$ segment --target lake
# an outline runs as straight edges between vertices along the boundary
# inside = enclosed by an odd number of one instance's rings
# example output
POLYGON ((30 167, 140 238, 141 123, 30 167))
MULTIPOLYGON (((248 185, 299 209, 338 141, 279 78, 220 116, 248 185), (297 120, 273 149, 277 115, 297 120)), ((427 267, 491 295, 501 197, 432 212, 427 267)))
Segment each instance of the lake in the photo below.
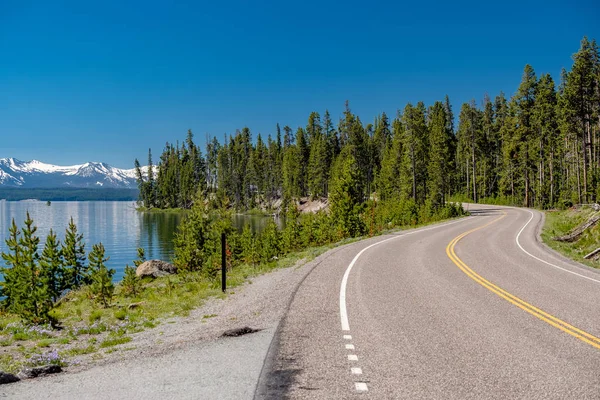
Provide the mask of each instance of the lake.
MULTIPOLYGON (((28 210, 38 229, 37 234, 41 239, 39 249, 40 255, 49 230, 53 229, 61 240, 64 239, 64 232, 72 216, 79 232, 83 234, 87 253, 91 250, 92 244, 102 242, 106 249, 106 255, 110 257, 107 266, 116 270, 114 281, 121 281, 126 263, 133 267, 133 260, 137 258, 137 247, 144 248, 147 259, 159 259, 170 261, 173 255, 173 238, 177 227, 184 215, 183 213, 151 213, 137 212, 135 202, 114 201, 66 202, 52 202, 49 207, 45 202, 29 200, 25 201, 0 201, 0 252, 7 250, 5 240, 9 234, 8 230, 13 217, 20 229, 22 227, 28 210)), ((249 223, 253 231, 261 231, 268 217, 257 215, 234 215, 234 226, 241 230, 244 224, 249 223)), ((4 266, 4 260, 0 259, 0 263, 4 266)))

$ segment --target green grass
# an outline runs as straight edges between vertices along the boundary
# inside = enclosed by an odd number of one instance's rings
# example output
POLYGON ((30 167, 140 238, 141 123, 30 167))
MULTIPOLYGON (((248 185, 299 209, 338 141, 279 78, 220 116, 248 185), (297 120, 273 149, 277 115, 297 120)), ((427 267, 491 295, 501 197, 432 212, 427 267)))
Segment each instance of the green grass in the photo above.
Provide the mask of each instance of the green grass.
POLYGON ((597 225, 583 233, 577 241, 569 243, 556 241, 553 237, 565 235, 577 226, 588 219, 595 212, 590 208, 581 208, 579 209, 570 209, 562 211, 547 211, 545 214, 545 223, 541 235, 543 241, 550 247, 569 258, 595 268, 600 268, 600 261, 588 260, 584 259, 585 255, 600 247, 600 225, 597 225))
POLYGON ((101 348, 106 348, 111 347, 130 342, 132 338, 128 336, 122 336, 118 337, 108 338, 101 342, 100 345, 101 348))
POLYGON ((22 366, 22 363, 14 359, 13 355, 9 354, 2 354, 0 357, 0 370, 4 372, 15 374, 19 372, 22 366))
POLYGON ((25 332, 15 332, 13 335, 13 339, 16 341, 25 341, 29 340, 33 338, 32 335, 29 334, 25 332))
POLYGON ((42 348, 46 347, 50 347, 57 344, 68 344, 70 339, 66 338, 50 338, 48 339, 42 339, 37 341, 36 346, 42 348))
POLYGON ((89 354, 93 353, 97 351, 97 349, 93 344, 85 347, 74 347, 65 351, 63 355, 71 357, 82 355, 89 354))

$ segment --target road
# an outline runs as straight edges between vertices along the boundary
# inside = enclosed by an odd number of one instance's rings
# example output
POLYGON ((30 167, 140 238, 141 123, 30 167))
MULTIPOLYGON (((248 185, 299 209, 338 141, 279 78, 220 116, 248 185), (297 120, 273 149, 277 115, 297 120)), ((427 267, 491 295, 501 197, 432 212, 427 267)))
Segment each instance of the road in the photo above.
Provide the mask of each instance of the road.
POLYGON ((536 234, 544 216, 535 210, 470 205, 471 217, 433 226, 370 239, 346 246, 330 255, 308 275, 297 291, 272 343, 255 398, 332 399, 368 398, 379 399, 501 399, 512 398, 535 399, 599 399, 600 392, 600 273, 565 259, 538 242, 536 234))

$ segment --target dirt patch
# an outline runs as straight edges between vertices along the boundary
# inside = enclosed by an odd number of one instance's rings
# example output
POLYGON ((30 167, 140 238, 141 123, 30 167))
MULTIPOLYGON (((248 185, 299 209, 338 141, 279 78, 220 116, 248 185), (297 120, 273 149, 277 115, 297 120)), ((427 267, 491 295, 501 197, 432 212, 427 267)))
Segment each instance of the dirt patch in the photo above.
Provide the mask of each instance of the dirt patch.
POLYGON ((298 210, 302 213, 315 213, 319 211, 328 209, 329 204, 327 198, 322 198, 312 199, 309 197, 302 197, 298 202, 298 210))

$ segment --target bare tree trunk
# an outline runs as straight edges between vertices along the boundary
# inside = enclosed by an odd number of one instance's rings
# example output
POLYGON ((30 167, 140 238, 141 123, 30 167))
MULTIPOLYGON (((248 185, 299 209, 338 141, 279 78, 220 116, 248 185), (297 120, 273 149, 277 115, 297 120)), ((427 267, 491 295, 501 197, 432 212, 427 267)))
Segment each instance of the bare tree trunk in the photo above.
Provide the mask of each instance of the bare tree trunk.
POLYGON ((469 159, 468 156, 466 161, 467 163, 466 168, 466 172, 467 182, 466 180, 467 186, 467 195, 469 194, 470 190, 470 180, 469 182, 470 174, 469 163, 469 159))
POLYGON ((530 182, 529 181, 529 170, 528 166, 529 162, 528 155, 528 145, 526 141, 525 148, 525 163, 524 167, 525 177, 525 207, 529 207, 530 203, 528 202, 530 201, 529 196, 529 186, 530 182))
POLYGON ((539 177, 538 200, 538 206, 544 205, 543 204, 544 193, 543 188, 544 167, 543 150, 543 129, 541 130, 540 139, 540 152, 539 173, 539 177))
POLYGON ((581 167, 579 159, 579 151, 577 144, 577 139, 574 146, 574 151, 576 155, 577 175, 577 181, 578 197, 578 201, 581 205, 582 202, 581 183, 581 173, 580 171, 581 167))
POLYGON ((417 201, 416 196, 416 165, 414 153, 414 142, 411 146, 411 151, 412 171, 412 193, 413 199, 415 202, 417 201))
POLYGON ((588 159, 587 154, 587 145, 586 141, 585 128, 582 139, 584 141, 582 142, 583 162, 583 199, 587 204, 587 183, 588 179, 587 174, 588 173, 587 168, 587 163, 588 159))
POLYGON ((513 204, 514 202, 514 168, 512 162, 512 160, 510 165, 511 183, 511 197, 513 204))
POLYGON ((473 179, 472 177, 473 185, 473 199, 475 203, 477 202, 477 198, 476 181, 476 168, 475 151, 475 147, 473 142, 472 157, 472 167, 473 179))
POLYGON ((549 165, 550 181, 550 205, 554 207, 554 184, 553 167, 554 151, 552 148, 550 155, 549 165))

